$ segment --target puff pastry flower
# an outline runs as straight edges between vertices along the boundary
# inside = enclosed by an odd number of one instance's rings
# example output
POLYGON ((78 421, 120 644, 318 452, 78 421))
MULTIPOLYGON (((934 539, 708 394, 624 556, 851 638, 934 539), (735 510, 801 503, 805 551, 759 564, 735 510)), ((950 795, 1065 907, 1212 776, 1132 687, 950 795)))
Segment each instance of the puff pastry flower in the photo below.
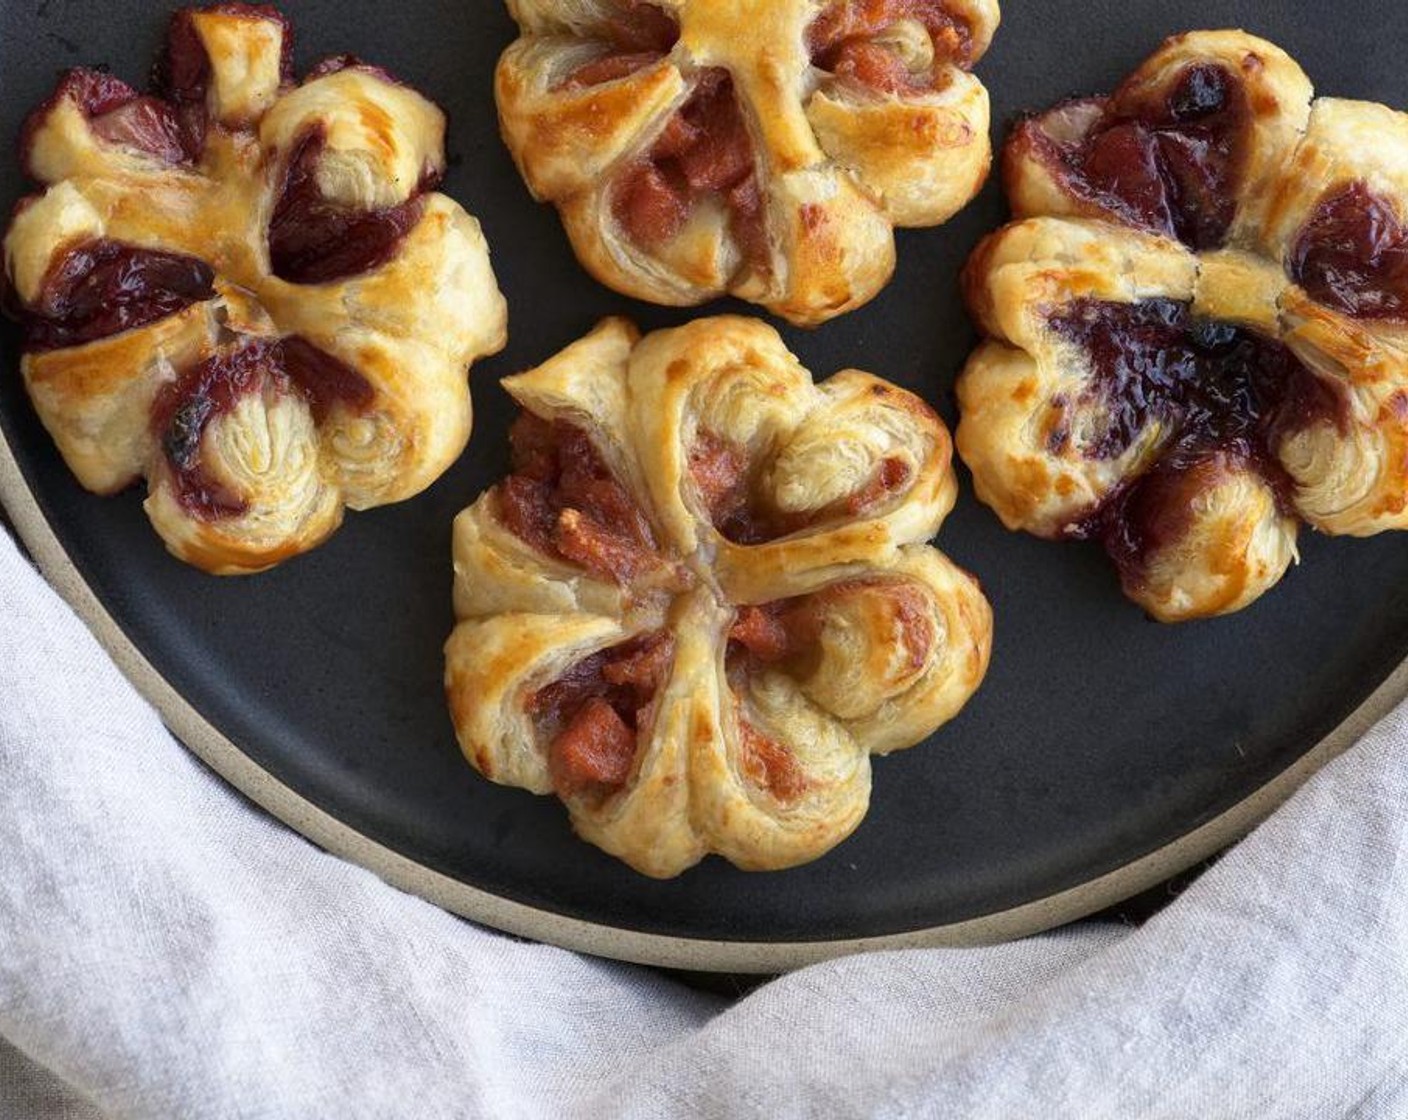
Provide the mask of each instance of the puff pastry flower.
POLYGON ((494 781, 562 798, 580 835, 652 877, 673 876, 715 851, 745 869, 778 869, 816 858, 846 837, 867 811, 871 756, 911 746, 955 715, 979 685, 989 660, 992 614, 975 581, 928 544, 955 500, 950 441, 943 423, 916 397, 868 374, 849 369, 816 386, 770 327, 754 320, 724 316, 641 337, 624 320, 610 320, 538 368, 504 382, 523 410, 512 431, 513 473, 460 514, 454 526, 456 628, 447 644, 446 689, 458 738, 471 764, 494 781))
POLYGON ((556 204, 580 262, 599 280, 623 293, 662 304, 691 305, 731 293, 802 325, 819 323, 867 302, 888 282, 895 264, 894 227, 940 225, 969 201, 984 181, 991 162, 988 92, 969 70, 985 53, 1000 17, 994 0, 508 0, 523 35, 501 56, 495 87, 504 137, 534 197, 556 204))
POLYGON ((26 172, 45 189, 21 202, 3 244, 8 303, 25 328, 24 378, 34 406, 81 484, 98 493, 116 492, 145 475, 149 518, 173 554, 212 573, 259 571, 318 544, 338 526, 345 506, 362 509, 411 497, 435 480, 462 451, 471 425, 466 367, 505 342, 505 311, 478 223, 450 199, 431 190, 445 169, 443 113, 385 72, 349 57, 327 60, 297 84, 291 72, 291 30, 281 14, 266 6, 224 4, 175 14, 153 96, 142 95, 103 71, 72 70, 24 126, 22 152, 26 172))
POLYGON ((1194 32, 1170 39, 1109 97, 1072 101, 1020 123, 1006 145, 1003 169, 1016 220, 981 244, 968 265, 964 284, 972 312, 987 337, 960 376, 958 446, 980 494, 1009 527, 1047 536, 1099 538, 1119 569, 1125 593, 1159 620, 1174 621, 1238 611, 1276 584, 1293 560, 1301 522, 1329 534, 1367 535, 1408 526, 1408 142, 1408 116, 1376 104, 1319 97, 1298 65, 1278 47, 1239 31, 1194 32))

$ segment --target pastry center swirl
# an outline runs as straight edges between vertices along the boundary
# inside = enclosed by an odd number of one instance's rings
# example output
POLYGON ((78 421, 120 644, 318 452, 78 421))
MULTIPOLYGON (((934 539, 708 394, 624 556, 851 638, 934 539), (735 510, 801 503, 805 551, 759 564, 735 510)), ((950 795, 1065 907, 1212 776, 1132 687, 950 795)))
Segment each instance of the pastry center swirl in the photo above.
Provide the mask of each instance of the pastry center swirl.
MULTIPOLYGON (((673 594, 710 579, 699 556, 677 561, 666 556, 646 514, 583 429, 562 421, 550 422, 524 410, 511 428, 512 472, 495 491, 499 512, 510 532, 535 549, 637 593, 649 585, 673 594)), ((744 771, 754 783, 784 803, 803 795, 808 782, 791 752, 748 719, 741 700, 752 674, 778 669, 804 682, 825 681, 836 672, 824 653, 826 629, 848 611, 880 612, 891 624, 901 661, 915 674, 923 668, 937 640, 924 593, 902 581, 880 578, 844 581, 808 595, 737 608, 727 633, 726 674, 734 695, 744 771)), ((558 794, 602 800, 627 784, 640 738, 673 665, 675 639, 667 630, 657 630, 590 654, 527 698, 528 710, 548 748, 549 767, 558 794)), ((861 514, 888 498, 911 478, 908 465, 886 459, 856 494, 803 516, 774 512, 756 499, 758 471, 743 448, 709 431, 699 432, 689 453, 690 481, 715 527, 734 543, 762 543, 837 516, 861 514)))
POLYGON ((1147 471, 1116 491, 1071 530, 1071 536, 1100 538, 1127 578, 1136 582, 1147 558, 1176 536, 1193 497, 1229 468, 1252 469, 1271 487, 1283 512, 1294 510, 1295 484, 1276 453, 1283 438, 1317 424, 1344 425, 1348 403, 1330 384, 1314 375, 1281 342, 1229 324, 1195 316, 1187 303, 1163 298, 1127 304, 1081 299, 1048 318, 1050 329, 1086 353, 1094 376, 1076 412, 1101 417, 1081 433, 1061 424, 1047 434, 1051 452, 1060 454, 1074 440, 1082 454, 1094 459, 1118 459, 1153 432, 1158 440, 1156 460, 1147 471))

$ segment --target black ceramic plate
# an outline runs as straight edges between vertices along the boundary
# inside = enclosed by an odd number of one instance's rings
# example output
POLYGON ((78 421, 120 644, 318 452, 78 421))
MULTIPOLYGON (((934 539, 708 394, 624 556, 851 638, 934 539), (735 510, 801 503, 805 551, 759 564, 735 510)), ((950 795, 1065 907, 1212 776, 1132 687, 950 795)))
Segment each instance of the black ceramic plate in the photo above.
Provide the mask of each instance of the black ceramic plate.
MULTIPOLYGON (((143 515, 138 491, 107 500, 83 493, 66 471, 21 390, 15 330, 0 332, 0 422, 10 450, 6 501, 32 548, 185 737, 223 773, 317 839, 458 910, 508 928, 613 955, 716 968, 778 968, 878 938, 881 944, 994 938, 1073 918, 1193 861, 1246 826, 1314 763, 1343 743, 1366 702, 1408 653, 1408 540, 1392 534, 1368 541, 1303 538, 1303 564, 1258 605, 1232 618, 1172 628, 1150 623, 1124 598, 1096 550, 1006 533, 967 488, 939 543, 981 577, 997 615, 993 668, 979 696, 931 742, 877 764, 871 813, 853 838, 815 864, 781 874, 747 875, 714 858, 673 882, 649 881, 572 837, 559 803, 484 782, 460 759, 442 699, 440 647, 451 626, 449 541, 452 516, 504 470, 509 407, 496 379, 544 359, 609 313, 627 312, 649 328, 683 321, 692 313, 637 305, 598 286, 577 267, 554 213, 531 202, 498 138, 491 85, 494 60, 515 32, 498 0, 286 0, 303 67, 325 54, 352 51, 389 67, 449 109, 452 168, 446 189, 482 220, 511 310, 509 349, 473 370, 477 423, 468 454, 427 494, 401 506, 352 517, 327 546, 268 575, 235 581, 209 578, 168 558, 143 515)), ((1304 65, 1320 92, 1408 106, 1401 45, 1408 40, 1408 6, 1367 0, 1337 2, 1006 0, 1003 26, 980 72, 993 95, 995 126, 1069 94, 1107 90, 1169 32, 1240 24, 1283 45, 1304 65)), ((873 305, 813 332, 783 328, 789 344, 818 376, 852 364, 915 389, 952 419, 951 385, 973 340, 956 292, 957 270, 978 238, 1005 218, 996 184, 946 228, 901 235, 899 274, 873 305)), ((135 81, 150 70, 168 5, 111 0, 7 0, 0 8, 0 134, 7 145, 63 66, 100 63, 135 81)), ((23 192, 15 160, 0 160, 0 204, 23 192)))

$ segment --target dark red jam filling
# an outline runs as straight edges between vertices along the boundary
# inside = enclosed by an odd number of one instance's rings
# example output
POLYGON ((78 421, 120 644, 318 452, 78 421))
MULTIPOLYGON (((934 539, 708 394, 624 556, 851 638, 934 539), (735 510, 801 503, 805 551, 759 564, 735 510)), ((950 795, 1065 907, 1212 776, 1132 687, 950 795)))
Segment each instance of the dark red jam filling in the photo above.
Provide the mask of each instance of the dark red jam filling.
POLYGON ((93 240, 74 247, 53 263, 36 304, 17 309, 25 334, 25 349, 32 352, 81 345, 147 325, 214 296, 212 268, 197 258, 136 248, 109 240, 93 240))
POLYGON ((365 412, 375 400, 375 389, 358 371, 300 336, 284 337, 279 347, 279 355, 286 373, 308 402, 314 421, 321 424, 335 408, 341 407, 353 412, 365 412))
POLYGON ((287 389, 275 353, 277 343, 256 342, 232 353, 216 355, 184 372, 177 381, 164 387, 153 406, 153 423, 160 435, 162 448, 170 467, 178 503, 190 513, 207 521, 239 516, 248 510, 246 501, 230 493, 205 472, 201 459, 201 442, 211 421, 232 411, 242 398, 262 390, 270 378, 282 389, 287 389))
POLYGON ((1011 142, 1029 143, 1037 156, 1049 164, 1073 194, 1138 227, 1171 236, 1196 249, 1213 248, 1223 243, 1236 213, 1236 191, 1241 170, 1248 111, 1246 93, 1239 78, 1221 65, 1203 64, 1186 67, 1165 97, 1139 100, 1120 96, 1094 102, 1075 102, 1019 124, 1011 142), (1093 104, 1103 108, 1102 120, 1076 140, 1058 140, 1047 130, 1061 114, 1075 114, 1093 104))
MULTIPOLYGON (((170 22, 165 50, 154 71, 155 86, 171 104, 180 124, 183 146, 195 159, 203 149, 209 123, 206 100, 210 76, 210 61, 196 29, 193 17, 198 10, 188 8, 175 12, 170 22)), ((292 80, 292 32, 286 18, 273 6, 237 3, 220 3, 198 11, 215 12, 256 20, 273 20, 284 28, 280 77, 286 82, 292 80)))
POLYGON ((290 159, 287 172, 269 227, 269 248, 273 274, 290 283, 315 284, 334 281, 382 267, 392 259, 404 238, 418 222, 424 209, 420 192, 434 188, 439 177, 427 172, 413 197, 396 206, 370 210, 343 205, 326 199, 317 185, 316 166, 326 142, 322 129, 313 129, 302 140, 290 159))
POLYGON ((593 59, 574 69, 561 84, 560 88, 582 88, 617 80, 654 65, 674 49, 679 37, 679 28, 674 18, 657 5, 629 0, 617 8, 602 28, 603 35, 612 48, 609 53, 593 59))
MULTIPOLYGON (((73 100, 100 140, 144 153, 169 164, 199 160, 208 126, 206 96, 210 69, 209 60, 194 26, 192 9, 184 9, 171 16, 166 46, 152 76, 156 96, 139 94, 127 84, 99 69, 77 68, 64 73, 54 93, 27 118, 21 133, 20 148, 28 174, 36 178, 30 159, 35 135, 55 106, 63 100, 73 100)), ((273 19, 284 27, 283 79, 291 80, 292 38, 286 19, 271 6, 225 3, 205 9, 256 19, 273 19)))
POLYGON ((627 780, 635 758, 639 727, 649 719, 649 710, 658 691, 668 677, 674 659, 674 638, 661 631, 591 655, 575 664, 562 677, 534 693, 528 702, 528 710, 549 746, 549 767, 556 790, 563 796, 583 794, 603 798, 617 791, 627 780))
POLYGON ((635 243, 650 249, 672 240, 683 228, 699 204, 709 198, 721 198, 728 209, 732 233, 745 259, 757 265, 767 258, 767 242, 763 201, 756 173, 753 144, 730 74, 718 68, 703 71, 691 97, 669 122, 646 155, 619 178, 613 204, 615 216, 635 243))
MULTIPOLYGON (((1131 304, 1079 300, 1048 320, 1054 330, 1083 348, 1091 357, 1095 382, 1090 389, 1109 410, 1109 426, 1084 452, 1092 458, 1111 459, 1123 454, 1151 420, 1170 426, 1176 434, 1153 468, 1091 513, 1070 535, 1101 539, 1130 583, 1155 551, 1180 533, 1195 494, 1210 485, 1232 463, 1254 470, 1271 486, 1283 511, 1291 510, 1295 486, 1274 452, 1284 436, 1325 420, 1344 425, 1347 403, 1333 387, 1310 372, 1281 343, 1229 324, 1195 318, 1186 303, 1157 299, 1131 304)), ((1064 449, 1071 433, 1059 430, 1051 434, 1053 454, 1064 449)))
POLYGON ((1118 458, 1152 419, 1176 426, 1184 440, 1232 454, 1271 474, 1279 470, 1272 446, 1285 432, 1301 429, 1324 417, 1340 422, 1344 406, 1336 391, 1304 367, 1285 346, 1276 341, 1229 324, 1195 318, 1185 302, 1157 299, 1127 304, 1079 300, 1048 320, 1052 328, 1090 353, 1095 375, 1094 389, 1107 405, 1112 419, 1105 433, 1086 453, 1095 458, 1118 458))
POLYGON ((512 472, 497 489, 499 511, 510 531, 539 551, 580 566, 592 574, 625 586, 634 578, 669 564, 660 554, 653 531, 640 506, 615 477, 583 430, 567 423, 546 421, 524 411, 511 428, 512 472))
MULTIPOLYGON (((28 173, 35 175, 30 162, 35 135, 59 101, 73 100, 100 139, 146 153, 169 164, 197 160, 203 151, 208 124, 207 96, 211 65, 194 24, 195 9, 182 9, 171 18, 166 49, 154 72, 154 82, 162 97, 143 96, 109 74, 80 68, 65 73, 52 97, 27 118, 20 140, 28 173)), ((365 272, 386 265, 423 212, 420 194, 437 186, 439 176, 427 170, 411 199, 397 206, 371 210, 345 206, 324 199, 316 184, 316 165, 326 139, 317 128, 306 135, 291 158, 269 228, 269 249, 274 274, 291 283, 324 283, 365 272)), ((250 19, 275 20, 283 27, 282 81, 292 81, 292 32, 283 16, 271 6, 227 3, 204 9, 250 19)), ((395 82, 390 74, 348 55, 327 59, 309 77, 322 77, 350 67, 362 68, 395 82)))
POLYGON ((152 421, 171 471, 179 504, 194 515, 208 521, 242 515, 248 508, 242 497, 231 495, 205 472, 201 460, 201 442, 210 423, 233 410, 241 399, 270 387, 276 393, 300 392, 308 401, 315 418, 322 419, 336 404, 359 411, 369 406, 375 395, 370 385, 351 368, 298 336, 280 340, 257 340, 233 351, 216 355, 183 372, 176 381, 162 388, 153 406, 152 421))
POLYGON ((901 458, 884 458, 873 476, 856 492, 825 508, 796 515, 766 508, 755 497, 755 471, 746 449, 707 430, 699 430, 689 452, 690 477, 715 529, 734 544, 753 545, 765 543, 835 518, 865 516, 889 500, 911 482, 911 469, 901 458))
POLYGON ((915 19, 925 27, 933 43, 935 63, 949 62, 965 68, 972 63, 972 29, 940 0, 842 0, 823 10, 808 29, 807 38, 812 64, 839 77, 889 94, 915 92, 933 87, 936 67, 927 74, 915 74, 895 51, 874 40, 878 35, 902 20, 915 19))
POLYGON ((154 97, 141 95, 125 83, 107 73, 91 69, 72 69, 63 74, 53 94, 27 117, 21 131, 20 150, 27 174, 32 178, 39 178, 31 162, 35 137, 54 109, 65 100, 71 100, 87 120, 99 140, 144 153, 161 162, 175 164, 190 159, 194 153, 185 146, 185 138, 177 113, 171 105, 154 97))
POLYGON ((1289 264, 1292 278, 1317 301, 1357 317, 1402 319, 1408 316, 1408 234, 1391 203, 1362 182, 1355 182, 1322 200, 1292 246, 1289 264))
POLYGON ((1149 560, 1163 549, 1177 544, 1192 526, 1192 519, 1199 497, 1223 481, 1229 472, 1246 466, 1246 461, 1235 454, 1224 453, 1189 441, 1163 457, 1133 485, 1120 491, 1087 520, 1078 536, 1099 540, 1116 568, 1123 586, 1134 593, 1146 586, 1149 560))

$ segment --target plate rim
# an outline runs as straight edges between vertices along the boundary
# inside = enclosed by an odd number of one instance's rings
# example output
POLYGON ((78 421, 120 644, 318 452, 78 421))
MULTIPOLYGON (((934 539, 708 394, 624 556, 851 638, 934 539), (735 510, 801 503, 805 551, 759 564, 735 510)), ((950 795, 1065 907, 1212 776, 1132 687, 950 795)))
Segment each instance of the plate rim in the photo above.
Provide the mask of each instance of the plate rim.
POLYGON ((379 842, 321 808, 259 766, 166 680, 121 628, 71 558, 28 483, 6 433, 0 425, 0 502, 43 575, 92 633, 130 683, 155 708, 173 737, 230 785, 288 827, 326 851, 372 872, 391 886, 490 929, 598 957, 688 971, 775 974, 853 953, 920 948, 971 947, 1018 939, 1073 922, 1144 891, 1223 850, 1257 826, 1325 764, 1339 756, 1408 696, 1408 659, 1402 660, 1360 705, 1286 769, 1239 802, 1175 840, 1099 876, 1040 899, 954 923, 871 937, 807 941, 734 941, 655 934, 576 918, 508 899, 435 870, 379 842))

